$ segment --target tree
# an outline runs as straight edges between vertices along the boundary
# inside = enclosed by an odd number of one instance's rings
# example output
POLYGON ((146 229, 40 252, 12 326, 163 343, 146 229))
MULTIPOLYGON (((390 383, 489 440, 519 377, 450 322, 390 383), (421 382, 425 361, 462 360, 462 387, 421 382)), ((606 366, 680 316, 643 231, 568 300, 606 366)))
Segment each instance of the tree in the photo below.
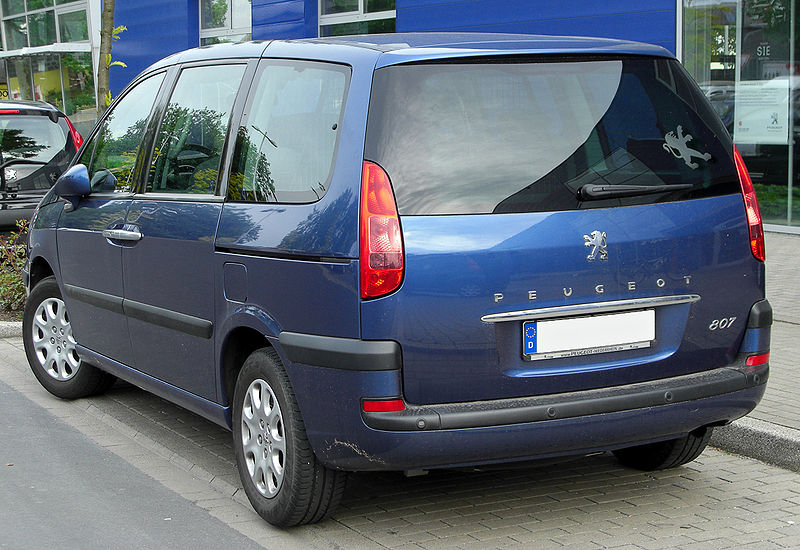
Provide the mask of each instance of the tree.
POLYGON ((98 95, 98 116, 102 115, 106 108, 110 105, 111 99, 109 79, 109 70, 111 66, 116 65, 127 67, 122 61, 111 61, 111 51, 113 41, 118 39, 121 32, 128 29, 124 26, 114 26, 114 16, 115 0, 104 0, 101 16, 101 27, 100 31, 101 37, 99 52, 98 69, 97 77, 98 81, 97 91, 98 95))

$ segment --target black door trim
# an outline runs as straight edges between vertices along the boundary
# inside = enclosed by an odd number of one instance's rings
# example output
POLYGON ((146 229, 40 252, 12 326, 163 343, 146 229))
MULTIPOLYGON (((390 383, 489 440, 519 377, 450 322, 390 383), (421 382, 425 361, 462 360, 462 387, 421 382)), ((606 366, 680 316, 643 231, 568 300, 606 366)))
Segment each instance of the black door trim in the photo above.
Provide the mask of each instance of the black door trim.
POLYGON ((179 312, 126 299, 113 295, 72 285, 64 285, 65 294, 70 298, 135 319, 143 321, 205 339, 211 338, 213 331, 213 323, 207 320, 179 312))

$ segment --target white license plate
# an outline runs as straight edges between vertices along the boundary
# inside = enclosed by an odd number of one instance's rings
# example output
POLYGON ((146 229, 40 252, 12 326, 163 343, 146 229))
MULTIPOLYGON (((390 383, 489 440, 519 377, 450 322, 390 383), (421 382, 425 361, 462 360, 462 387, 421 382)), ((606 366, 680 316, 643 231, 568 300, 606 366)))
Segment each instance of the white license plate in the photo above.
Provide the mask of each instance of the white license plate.
POLYGON ((523 358, 530 361, 535 360, 579 356, 649 347, 655 339, 655 310, 646 310, 613 314, 538 321, 528 321, 523 323, 523 358))

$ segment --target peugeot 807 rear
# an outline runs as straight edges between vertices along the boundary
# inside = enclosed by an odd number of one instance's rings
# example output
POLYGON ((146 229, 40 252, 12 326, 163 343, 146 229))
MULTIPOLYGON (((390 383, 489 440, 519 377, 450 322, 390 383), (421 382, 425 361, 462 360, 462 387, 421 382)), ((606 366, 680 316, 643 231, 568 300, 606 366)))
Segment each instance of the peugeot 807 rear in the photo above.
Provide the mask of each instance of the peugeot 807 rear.
POLYGON ((513 35, 400 34, 215 46, 174 55, 145 70, 109 109, 69 170, 39 206, 30 239, 29 289, 24 325, 26 351, 34 374, 54 395, 71 398, 97 393, 121 377, 231 429, 242 485, 257 513, 278 526, 316 522, 331 515, 341 497, 347 471, 446 468, 612 451, 624 465, 645 469, 670 468, 692 461, 704 450, 713 429, 751 412, 763 394, 767 377, 772 314, 764 295, 764 238, 757 201, 745 165, 706 98, 676 60, 662 48, 614 40, 513 35))

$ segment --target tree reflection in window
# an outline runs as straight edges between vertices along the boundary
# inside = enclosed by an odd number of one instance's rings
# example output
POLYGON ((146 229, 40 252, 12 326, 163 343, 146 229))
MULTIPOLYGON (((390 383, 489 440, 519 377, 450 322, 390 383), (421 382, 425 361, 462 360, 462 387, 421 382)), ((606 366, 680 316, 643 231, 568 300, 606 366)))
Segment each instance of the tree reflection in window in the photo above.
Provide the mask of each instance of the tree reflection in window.
POLYGON ((164 115, 156 141, 147 184, 147 192, 174 193, 215 194, 221 157, 233 102, 244 71, 244 65, 217 65, 190 68, 183 71, 164 115))
POLYGON ((103 121, 100 130, 87 145, 79 161, 88 167, 93 192, 126 192, 131 190, 134 180, 134 170, 139 153, 147 119, 164 76, 162 73, 142 81, 129 91, 113 108, 103 121))
POLYGON ((269 163, 260 145, 263 145, 263 140, 268 138, 267 134, 262 131, 260 137, 262 142, 259 146, 254 142, 246 127, 240 127, 237 136, 236 150, 248 157, 244 164, 243 171, 233 171, 230 178, 228 196, 230 200, 237 201, 260 202, 276 202, 274 181, 271 175, 269 163))
POLYGON ((37 156, 39 152, 47 148, 47 145, 39 145, 36 140, 27 135, 23 129, 15 128, 8 128, 10 129, 0 130, 2 133, 2 138, 0 138, 0 158, 7 155, 13 157, 23 159, 30 159, 37 156))

